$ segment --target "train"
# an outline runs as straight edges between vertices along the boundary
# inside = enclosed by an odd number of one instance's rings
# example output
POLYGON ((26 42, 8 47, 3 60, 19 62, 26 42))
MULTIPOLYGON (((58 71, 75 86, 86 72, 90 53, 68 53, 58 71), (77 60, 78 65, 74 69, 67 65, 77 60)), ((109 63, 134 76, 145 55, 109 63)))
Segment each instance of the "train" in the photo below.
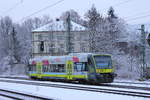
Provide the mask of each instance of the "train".
POLYGON ((112 83, 115 77, 114 67, 112 63, 112 59, 111 55, 107 54, 102 54, 84 53, 73 53, 71 54, 70 54, 62 56, 43 56, 35 57, 29 60, 28 74, 31 79, 40 79, 45 80, 43 79, 54 80, 71 81, 75 81, 91 83, 112 83))

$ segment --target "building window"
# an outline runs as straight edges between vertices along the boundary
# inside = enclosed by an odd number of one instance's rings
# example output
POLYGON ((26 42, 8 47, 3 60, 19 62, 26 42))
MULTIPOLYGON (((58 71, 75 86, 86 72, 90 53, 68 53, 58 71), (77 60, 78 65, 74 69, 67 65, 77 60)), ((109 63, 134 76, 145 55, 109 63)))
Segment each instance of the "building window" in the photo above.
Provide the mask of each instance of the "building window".
POLYGON ((60 48, 63 49, 64 47, 64 45, 62 44, 60 44, 60 48))
POLYGON ((39 42, 38 47, 38 53, 44 52, 45 48, 44 47, 44 41, 40 41, 42 42, 39 42))
POLYGON ((81 52, 85 52, 86 50, 86 48, 85 43, 81 43, 80 46, 80 50, 81 52))
POLYGON ((43 37, 40 33, 38 36, 38 40, 42 40, 43 38, 43 37))
POLYGON ((54 38, 53 37, 53 33, 49 33, 48 37, 51 42, 54 38))

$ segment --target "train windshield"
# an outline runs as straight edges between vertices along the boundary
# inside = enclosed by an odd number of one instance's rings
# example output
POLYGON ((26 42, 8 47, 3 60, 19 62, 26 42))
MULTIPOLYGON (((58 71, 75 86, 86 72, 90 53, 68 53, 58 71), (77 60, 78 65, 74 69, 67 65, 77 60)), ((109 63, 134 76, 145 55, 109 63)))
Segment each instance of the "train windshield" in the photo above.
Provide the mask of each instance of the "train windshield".
POLYGON ((94 56, 95 61, 96 65, 97 68, 100 69, 108 69, 112 68, 112 63, 111 56, 94 56))

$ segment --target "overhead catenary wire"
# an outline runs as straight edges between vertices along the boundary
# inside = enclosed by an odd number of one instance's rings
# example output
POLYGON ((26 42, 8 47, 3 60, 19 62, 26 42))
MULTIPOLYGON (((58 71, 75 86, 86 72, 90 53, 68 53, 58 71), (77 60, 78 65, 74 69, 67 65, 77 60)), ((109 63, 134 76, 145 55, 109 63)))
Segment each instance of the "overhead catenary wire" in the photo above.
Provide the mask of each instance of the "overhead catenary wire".
MULTIPOLYGON (((150 13, 150 11, 147 11, 147 12, 141 12, 141 13, 138 13, 134 15, 133 16, 135 16, 135 17, 132 17, 132 15, 131 16, 123 17, 125 19, 125 21, 134 21, 134 20, 139 20, 139 19, 145 18, 145 17, 150 17, 150 14, 149 13, 150 13), (146 15, 143 15, 143 14, 146 14, 146 15), (132 18, 129 18, 129 17, 132 17, 132 18), (137 15, 136 17, 135 15, 137 15), (139 16, 138 16, 139 15, 139 16)), ((115 4, 116 7, 117 5, 121 5, 125 3, 127 3, 134 0, 127 0, 119 3, 121 3, 115 4)))
MULTIPOLYGON (((132 1, 134 0, 124 0, 126 1, 122 1, 118 3, 110 5, 112 6, 110 7, 117 7, 123 5, 132 1)), ((110 8, 108 7, 106 8, 100 10, 105 10, 110 8)))
POLYGON ((53 7, 58 4, 64 1, 65 0, 60 0, 58 1, 53 4, 47 6, 43 8, 38 10, 39 11, 36 11, 29 15, 21 19, 21 21, 23 21, 28 18, 32 16, 45 10, 49 8, 53 7))
POLYGON ((124 17, 123 18, 125 19, 131 17, 137 16, 141 15, 146 14, 148 13, 149 15, 150 11, 146 11, 144 12, 136 13, 136 14, 124 17))
POLYGON ((7 9, 7 10, 3 12, 3 14, 7 14, 7 13, 12 11, 13 10, 18 6, 23 3, 23 0, 21 0, 15 4, 11 7, 7 9))
POLYGON ((126 19, 126 21, 131 21, 141 19, 146 17, 150 17, 150 14, 147 15, 139 16, 132 18, 126 19))
MULTIPOLYGON (((135 14, 135 15, 131 15, 126 17, 122 17, 126 20, 124 21, 132 21, 141 19, 146 17, 150 17, 150 13, 149 15, 150 11, 146 11, 148 12, 143 12, 135 14), (147 15, 142 15, 145 14, 147 15), (131 17, 134 16, 136 17, 131 17), (136 14, 137 16, 135 16, 136 14), (139 15, 140 16, 138 16, 138 15, 139 15), (132 18, 129 18, 130 17, 132 18)), ((127 3, 131 1, 134 1, 132 0, 128 0, 124 1, 114 5, 115 6, 119 6, 125 3, 127 3)))
POLYGON ((124 1, 120 1, 122 2, 112 5, 115 6, 119 6, 127 3, 132 1, 134 0, 126 0, 124 1))

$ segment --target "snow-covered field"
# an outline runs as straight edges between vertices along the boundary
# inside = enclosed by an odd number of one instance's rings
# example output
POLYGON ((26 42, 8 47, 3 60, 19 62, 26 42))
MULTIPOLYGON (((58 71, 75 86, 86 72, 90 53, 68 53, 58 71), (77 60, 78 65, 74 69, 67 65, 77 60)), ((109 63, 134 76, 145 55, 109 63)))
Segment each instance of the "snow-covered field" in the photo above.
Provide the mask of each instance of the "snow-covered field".
MULTIPOLYGON (((43 81, 36 81, 32 80, 34 81, 29 80, 25 80, 15 79, 9 79, 5 78, 7 79, 3 78, 0 78, 1 82, 3 80, 13 80, 11 81, 15 80, 13 81, 24 82, 28 82, 41 83, 51 84, 64 85, 75 86, 88 87, 93 88, 106 89, 119 90, 128 91, 129 90, 135 92, 141 92, 146 93, 150 93, 149 91, 143 90, 128 89, 123 88, 109 87, 100 86, 90 85, 74 84, 67 83, 57 82, 43 81)), ((121 85, 125 85, 124 84, 118 83, 107 83, 110 84, 121 85)), ((127 84, 126 86, 131 86, 132 84, 130 85, 127 84)), ((137 87, 140 85, 134 85, 134 83, 133 86, 137 86, 137 87)), ((143 86, 144 88, 144 85, 143 86)))
MULTIPOLYGON (((60 100, 101 100, 99 99, 108 100, 121 100, 119 99, 124 100, 148 100, 150 99, 139 97, 125 96, 113 94, 103 93, 96 92, 84 91, 78 90, 66 89, 50 87, 39 86, 29 85, 13 83, 1 82, 0 83, 0 88, 2 89, 6 89, 10 90, 19 91, 27 93, 39 95, 49 97, 53 99, 60 100)), ((56 83, 59 84, 67 84, 65 83, 56 83)), ((44 82, 47 83, 49 82, 44 82)), ((98 87, 97 85, 96 87, 98 87)))
POLYGON ((119 85, 130 86, 143 87, 149 87, 150 89, 150 81, 142 81, 128 80, 116 80, 112 83, 108 83, 114 85, 119 85))
POLYGON ((1 96, 0 95, 0 100, 13 100, 13 99, 1 96))

